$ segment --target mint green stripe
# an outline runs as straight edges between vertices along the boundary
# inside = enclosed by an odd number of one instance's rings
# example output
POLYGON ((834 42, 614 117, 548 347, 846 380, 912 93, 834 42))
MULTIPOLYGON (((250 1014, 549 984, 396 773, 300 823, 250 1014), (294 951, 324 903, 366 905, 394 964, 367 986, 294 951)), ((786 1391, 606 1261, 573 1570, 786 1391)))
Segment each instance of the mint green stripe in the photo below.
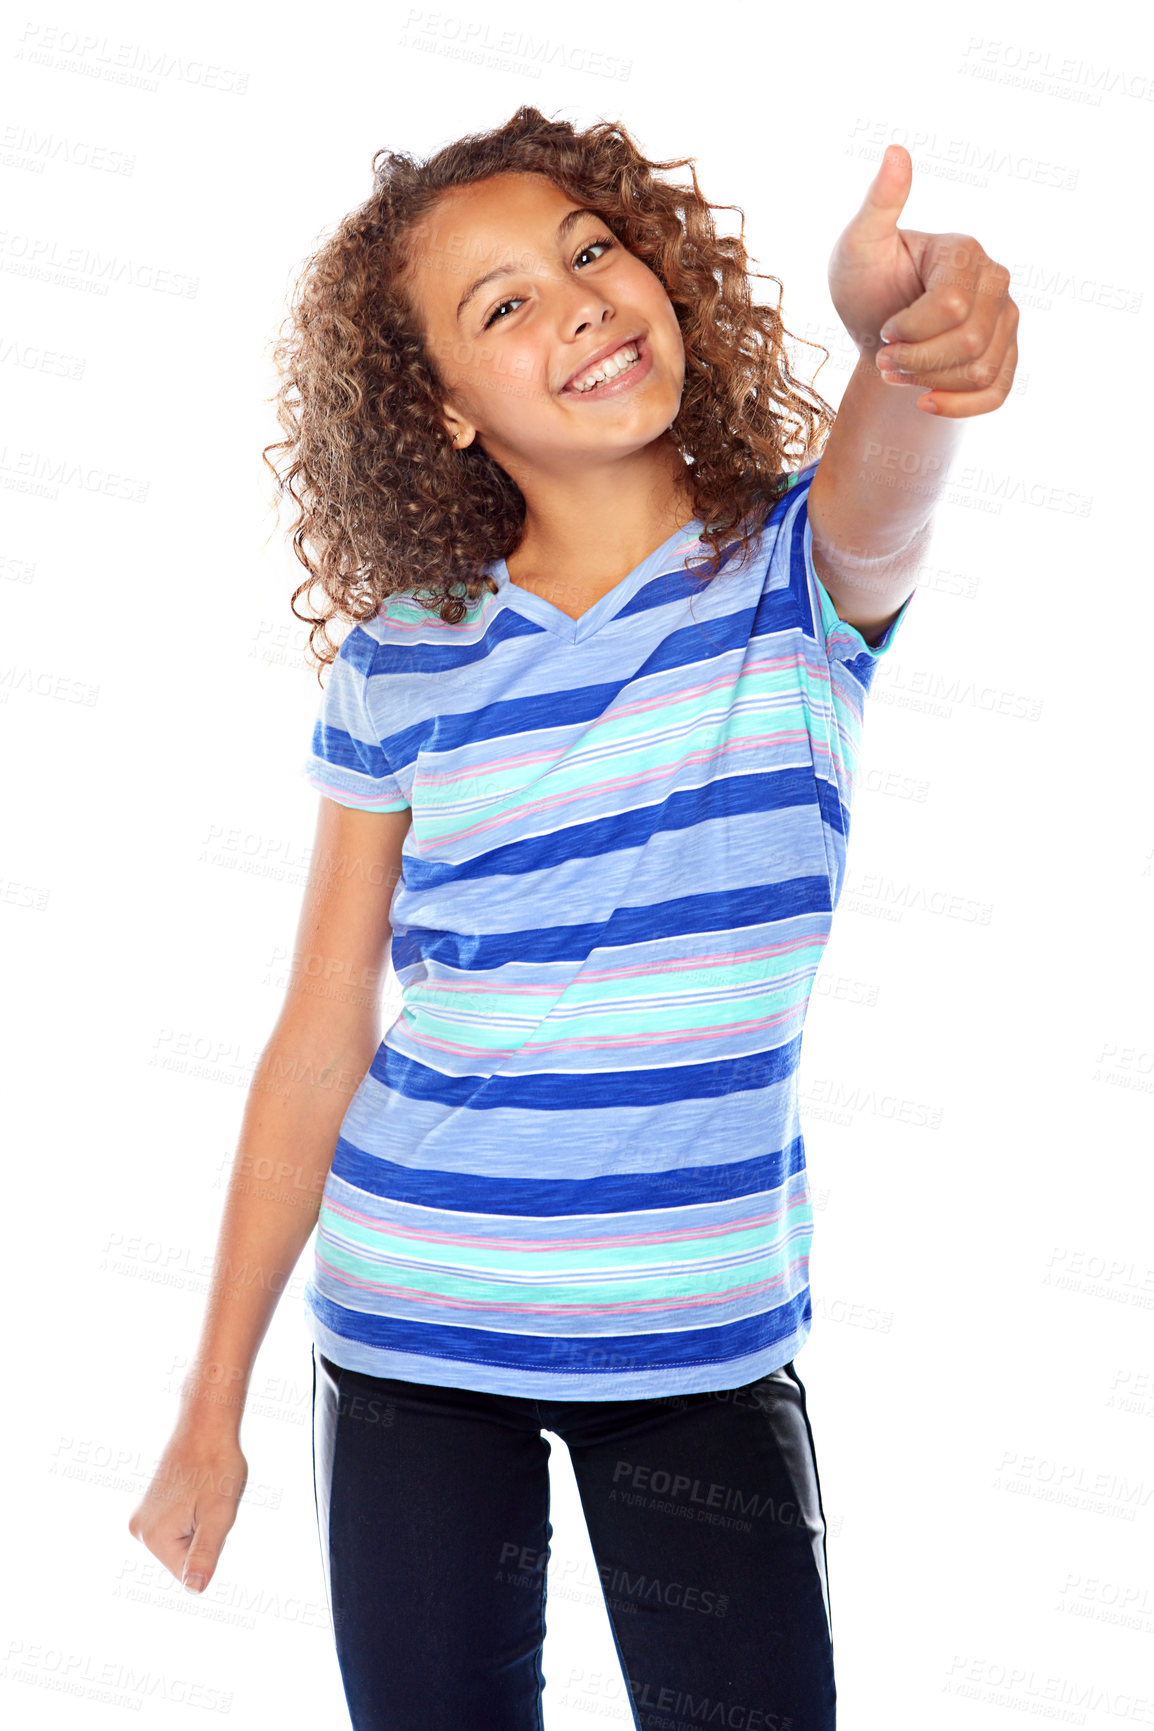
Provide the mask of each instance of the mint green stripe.
MULTIPOLYGON (((625 1275, 619 1280, 589 1284, 573 1275, 543 1281, 495 1282, 482 1275, 448 1270, 449 1257, 437 1251, 440 1268, 383 1265, 378 1260, 366 1261, 325 1239, 324 1262, 359 1281, 407 1286, 414 1292, 497 1305, 526 1300, 544 1305, 594 1303, 603 1308, 632 1302, 715 1296, 759 1280, 774 1279, 809 1246, 813 1231, 782 1244, 765 1247, 765 1254, 731 1269, 695 1265, 691 1255, 684 1260, 675 1252, 677 1267, 661 1273, 625 1275)), ((754 1235, 742 1235, 764 1244, 764 1229, 754 1235)), ((538 1257, 522 1254, 521 1263, 540 1261, 538 1257)), ((594 1265, 588 1255, 580 1260, 587 1270, 594 1265)), ((727 1239, 726 1248, 731 1251, 736 1247, 727 1239)), ((555 1265, 550 1253, 550 1273, 555 1265)))
MULTIPOLYGON (((539 1267, 562 1280, 577 1278, 581 1273, 620 1270, 624 1259, 639 1271, 654 1265, 706 1263, 721 1257, 764 1249, 773 1257, 781 1247, 766 1244, 767 1232, 779 1236, 811 1219, 812 1205, 804 1193, 799 1193, 780 1223, 735 1229, 707 1238, 689 1238, 661 1244, 640 1244, 628 1238, 600 1249, 551 1245, 545 1250, 480 1250, 473 1244, 456 1245, 394 1236, 387 1220, 367 1227, 336 1218, 322 1205, 318 1228, 326 1247, 326 1259, 368 1279, 377 1278, 378 1266, 372 1256, 359 1257, 356 1247, 403 1259, 416 1257, 436 1261, 460 1278, 470 1278, 479 1263, 485 1273, 503 1272, 522 1277, 539 1267)), ((612 1237, 615 1228, 607 1222, 602 1235, 612 1237)), ((663 1272, 653 1277, 664 1282, 676 1277, 663 1272)))
MULTIPOLYGON (((517 1032, 503 1018, 519 1019, 529 1025, 518 1050, 531 1050, 537 1043, 612 1037, 645 1040, 708 1026, 710 1031, 803 1008, 812 988, 812 976, 820 960, 825 938, 801 946, 790 956, 790 968, 800 970, 802 977, 788 984, 776 983, 767 970, 773 963, 734 966, 730 971, 734 995, 722 1001, 654 1003, 652 991, 669 993, 674 971, 670 968, 652 988, 645 984, 656 975, 635 975, 631 980, 586 982, 570 988, 565 995, 565 1009, 587 1007, 586 1013, 557 1019, 542 1019, 537 1001, 492 992, 479 1001, 455 993, 447 1005, 437 1000, 435 985, 410 987, 405 1007, 405 1024, 413 1035, 433 1041, 446 1038, 480 1051, 506 1049, 517 1032), (463 1020, 457 1012, 472 1002, 475 1020, 463 1020), (628 998, 636 1001, 615 1008, 615 1001, 628 998)), ((694 991, 694 970, 685 975, 686 993, 694 991)))
MULTIPOLYGON (((804 731, 807 717, 797 687, 797 667, 789 661, 784 667, 738 675, 731 686, 668 701, 632 716, 613 715, 590 725, 581 737, 579 749, 560 747, 556 767, 547 771, 536 752, 530 762, 510 768, 505 760, 513 742, 503 738, 492 743, 498 754, 491 762, 471 764, 460 781, 421 789, 422 833, 431 840, 460 828, 468 818, 452 808, 462 799, 462 782, 467 776, 469 801, 484 801, 487 819, 515 815, 527 796, 567 799, 591 796, 591 755, 617 749, 617 756, 596 763, 597 777, 615 780, 648 773, 656 776, 674 774, 695 751, 712 756, 715 776, 725 774, 726 761, 717 762, 718 751, 746 740, 757 742, 768 729, 804 731), (672 739, 652 740, 652 730, 674 726, 687 729, 672 739)), ((623 790, 622 800, 632 804, 643 790, 623 790)), ((742 770, 742 754, 737 752, 731 762, 735 772, 742 770)), ((700 680, 710 679, 708 664, 702 665, 700 680)), ((745 765, 753 764, 754 752, 746 752, 745 765)), ((515 742, 530 747, 529 738, 515 742)))

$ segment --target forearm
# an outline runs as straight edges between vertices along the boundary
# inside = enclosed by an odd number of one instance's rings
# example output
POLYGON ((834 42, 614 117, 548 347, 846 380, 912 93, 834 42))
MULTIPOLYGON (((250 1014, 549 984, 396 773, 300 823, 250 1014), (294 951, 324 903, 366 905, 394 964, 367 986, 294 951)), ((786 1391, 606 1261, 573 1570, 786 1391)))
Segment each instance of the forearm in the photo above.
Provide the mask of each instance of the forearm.
POLYGON ((845 589, 882 594, 895 586, 889 560, 912 542, 928 524, 946 481, 950 462, 963 428, 958 420, 929 414, 915 407, 923 387, 887 384, 878 372, 873 350, 863 350, 845 391, 810 490, 808 508, 815 549, 845 589))
POLYGON ((198 1351, 181 1390, 182 1423, 200 1428, 238 1430, 253 1365, 280 1297, 317 1222, 321 1198, 344 1113, 376 1050, 375 1032, 368 1029, 348 1050, 320 1052, 294 1035, 290 1025, 275 1032, 264 1051, 251 1084, 222 1217, 212 1279, 198 1351))

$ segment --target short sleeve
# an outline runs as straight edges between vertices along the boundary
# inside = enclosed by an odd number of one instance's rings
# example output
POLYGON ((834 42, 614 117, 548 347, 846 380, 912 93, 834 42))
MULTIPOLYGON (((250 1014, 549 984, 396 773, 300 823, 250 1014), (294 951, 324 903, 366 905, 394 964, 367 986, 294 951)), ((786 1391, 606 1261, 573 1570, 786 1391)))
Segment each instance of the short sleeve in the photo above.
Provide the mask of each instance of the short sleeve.
POLYGON ((815 463, 800 472, 795 481, 804 487, 804 496, 793 528, 803 563, 815 633, 823 643, 828 660, 849 666, 862 685, 868 690, 877 664, 890 649, 917 591, 908 594, 878 644, 870 645, 856 626, 840 618, 832 598, 816 571, 813 558, 811 526, 808 513, 808 487, 819 465, 815 463))
POLYGON ((302 768, 303 778, 321 794, 346 807, 375 812, 392 812, 407 809, 409 804, 391 768, 377 727, 371 719, 370 685, 378 645, 372 635, 355 625, 342 643, 335 661, 331 665, 314 720, 311 748, 302 768))
POLYGON ((833 906, 837 905, 844 879, 851 813, 859 772, 868 695, 877 667, 892 646, 915 590, 905 600, 877 645, 868 645, 859 629, 839 618, 833 601, 814 569, 808 509, 809 488, 818 465, 814 463, 799 472, 777 502, 786 548, 778 557, 779 572, 784 565, 789 595, 789 615, 800 636, 799 675, 806 732, 812 755, 825 836, 833 906))

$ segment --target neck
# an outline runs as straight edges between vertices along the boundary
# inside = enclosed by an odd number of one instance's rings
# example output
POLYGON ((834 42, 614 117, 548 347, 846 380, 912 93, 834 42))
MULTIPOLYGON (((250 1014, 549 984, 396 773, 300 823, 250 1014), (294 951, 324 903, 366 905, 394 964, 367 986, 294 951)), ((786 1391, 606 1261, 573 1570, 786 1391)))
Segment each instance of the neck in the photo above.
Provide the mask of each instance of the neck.
POLYGON ((520 542, 507 561, 511 578, 520 583, 522 577, 556 577, 576 572, 591 585, 612 586, 694 516, 687 465, 667 434, 639 453, 606 467, 584 470, 566 477, 535 476, 527 485, 515 476, 526 500, 526 517, 520 542))

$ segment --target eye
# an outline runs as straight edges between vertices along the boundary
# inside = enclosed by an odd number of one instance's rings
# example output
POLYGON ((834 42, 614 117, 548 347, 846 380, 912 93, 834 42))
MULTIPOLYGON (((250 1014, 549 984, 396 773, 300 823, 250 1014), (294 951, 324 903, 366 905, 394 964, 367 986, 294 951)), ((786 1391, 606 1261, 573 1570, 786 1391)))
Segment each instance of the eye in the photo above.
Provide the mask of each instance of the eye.
POLYGON ((488 329, 496 319, 498 314, 503 307, 510 305, 521 297, 511 297, 510 299, 499 303, 492 313, 485 321, 483 328, 488 329))
POLYGON ((616 243, 611 239, 607 237, 602 238, 586 244, 576 256, 580 258, 595 248, 600 247, 607 250, 613 248, 616 243))
MULTIPOLYGON (((582 257, 598 248, 608 251, 617 245, 614 240, 608 237, 603 237, 585 244, 575 256, 574 263, 582 257)), ((510 297, 497 305, 484 323, 483 329, 488 329, 495 321, 502 308, 511 305, 523 297, 510 297)))

